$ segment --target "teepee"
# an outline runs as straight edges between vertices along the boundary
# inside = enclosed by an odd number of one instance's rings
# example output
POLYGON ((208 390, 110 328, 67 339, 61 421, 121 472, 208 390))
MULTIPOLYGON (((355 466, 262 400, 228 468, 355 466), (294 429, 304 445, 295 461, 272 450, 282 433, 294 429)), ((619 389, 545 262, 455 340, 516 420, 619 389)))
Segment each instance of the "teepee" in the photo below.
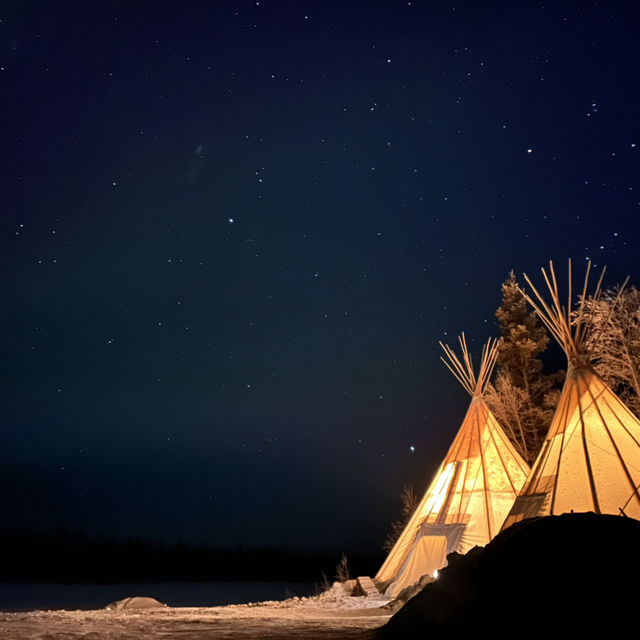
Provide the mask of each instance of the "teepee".
MULTIPOLYGON (((594 345, 599 337, 593 333, 590 315, 584 304, 587 291, 590 268, 588 263, 584 284, 577 309, 573 312, 571 306, 571 261, 569 261, 569 290, 567 308, 561 305, 554 265, 549 262, 549 272, 541 269, 552 300, 548 304, 526 275, 525 279, 532 291, 532 296, 522 292, 568 356, 568 370, 558 406, 542 448, 522 489, 502 528, 529 517, 563 514, 573 511, 625 515, 640 519, 640 422, 591 367, 589 344, 594 345)), ((596 302, 600 295, 604 269, 593 297, 596 302)))
POLYGON ((529 472, 529 467, 516 451, 489 409, 482 395, 497 358, 497 341, 491 340, 484 346, 479 371, 476 378, 463 333, 459 340, 462 351, 462 361, 458 358, 451 348, 440 343, 446 355, 442 360, 472 397, 466 416, 446 456, 421 501, 375 578, 379 587, 386 588, 387 595, 395 596, 406 586, 412 584, 425 574, 432 574, 447 564, 446 555, 454 551, 464 553, 474 546, 487 544, 498 532, 529 472))

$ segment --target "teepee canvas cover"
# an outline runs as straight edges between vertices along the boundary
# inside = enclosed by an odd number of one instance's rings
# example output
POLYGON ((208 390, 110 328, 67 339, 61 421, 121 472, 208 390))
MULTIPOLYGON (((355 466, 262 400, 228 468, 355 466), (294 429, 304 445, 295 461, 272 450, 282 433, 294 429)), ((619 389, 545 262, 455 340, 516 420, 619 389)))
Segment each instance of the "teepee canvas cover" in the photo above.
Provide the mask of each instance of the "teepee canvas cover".
MULTIPOLYGON (((571 292, 567 309, 560 304, 556 277, 551 262, 549 274, 542 270, 553 301, 549 306, 525 275, 536 299, 525 295, 566 353, 569 361, 566 381, 548 434, 529 477, 504 524, 504 528, 525 518, 566 513, 573 511, 626 515, 640 520, 640 422, 589 365, 588 333, 590 329, 590 319, 584 304, 589 274, 588 266, 579 307, 571 324, 571 292)), ((593 297, 597 301, 600 294, 601 277, 593 297)), ((571 263, 569 263, 569 282, 571 282, 571 263)), ((592 335, 591 345, 598 338, 592 335)))
POLYGON ((464 553, 475 545, 485 545, 497 534, 529 472, 529 468, 512 446, 483 399, 482 393, 497 357, 497 343, 490 340, 483 350, 479 374, 476 379, 463 334, 460 340, 463 356, 462 363, 449 347, 441 344, 450 362, 443 360, 473 398, 466 416, 446 456, 422 500, 376 576, 376 582, 388 584, 386 593, 393 596, 425 574, 430 574, 446 565, 446 555, 454 551, 464 553))

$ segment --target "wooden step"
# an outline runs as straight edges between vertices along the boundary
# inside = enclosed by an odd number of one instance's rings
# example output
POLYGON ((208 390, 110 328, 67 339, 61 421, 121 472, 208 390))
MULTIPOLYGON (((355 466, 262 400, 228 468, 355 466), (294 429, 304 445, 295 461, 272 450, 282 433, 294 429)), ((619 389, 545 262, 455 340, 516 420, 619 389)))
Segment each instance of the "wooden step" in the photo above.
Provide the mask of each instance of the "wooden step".
POLYGON ((375 585, 371 578, 367 576, 359 576, 357 580, 356 590, 362 592, 362 594, 368 597, 379 597, 380 593, 378 589, 375 585))

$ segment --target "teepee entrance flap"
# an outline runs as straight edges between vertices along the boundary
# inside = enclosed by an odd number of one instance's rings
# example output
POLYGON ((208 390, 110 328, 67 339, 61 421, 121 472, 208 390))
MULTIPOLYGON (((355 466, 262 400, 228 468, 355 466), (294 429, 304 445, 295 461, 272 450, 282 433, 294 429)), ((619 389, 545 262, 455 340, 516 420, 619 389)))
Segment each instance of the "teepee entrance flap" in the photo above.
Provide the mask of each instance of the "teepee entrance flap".
POLYGON ((449 542, 446 536, 430 535, 418 538, 405 562, 394 580, 387 589, 386 593, 396 595, 403 589, 415 583, 425 574, 432 575, 447 564, 446 556, 449 552, 449 542))

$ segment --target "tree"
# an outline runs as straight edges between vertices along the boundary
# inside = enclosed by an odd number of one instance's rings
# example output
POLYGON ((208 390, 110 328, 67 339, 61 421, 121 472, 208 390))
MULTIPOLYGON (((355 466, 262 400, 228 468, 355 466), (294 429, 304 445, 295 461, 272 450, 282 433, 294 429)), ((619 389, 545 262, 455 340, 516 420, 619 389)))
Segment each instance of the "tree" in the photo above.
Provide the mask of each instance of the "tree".
POLYGON ((336 581, 343 583, 349 581, 351 578, 346 555, 343 552, 336 568, 336 572, 335 577, 336 581))
POLYGON ((537 456, 552 419, 558 397, 556 388, 561 377, 561 372, 549 375, 543 373, 543 364, 540 356, 546 349, 549 342, 549 335, 535 312, 530 310, 512 271, 502 285, 502 303, 496 312, 502 335, 497 364, 495 384, 488 386, 484 397, 513 444, 527 462, 532 463, 537 456))
POLYGON ((398 520, 391 522, 391 530, 386 537, 382 547, 384 551, 389 552, 391 551, 406 525, 418 506, 419 499, 412 486, 405 484, 402 488, 400 495, 400 499, 402 504, 402 517, 398 520))
POLYGON ((596 371, 602 378, 625 403, 636 416, 640 417, 640 291, 634 287, 622 290, 619 287, 605 291, 596 303, 591 297, 585 301, 585 308, 591 315, 591 329, 587 344, 591 351, 592 362, 596 371))

